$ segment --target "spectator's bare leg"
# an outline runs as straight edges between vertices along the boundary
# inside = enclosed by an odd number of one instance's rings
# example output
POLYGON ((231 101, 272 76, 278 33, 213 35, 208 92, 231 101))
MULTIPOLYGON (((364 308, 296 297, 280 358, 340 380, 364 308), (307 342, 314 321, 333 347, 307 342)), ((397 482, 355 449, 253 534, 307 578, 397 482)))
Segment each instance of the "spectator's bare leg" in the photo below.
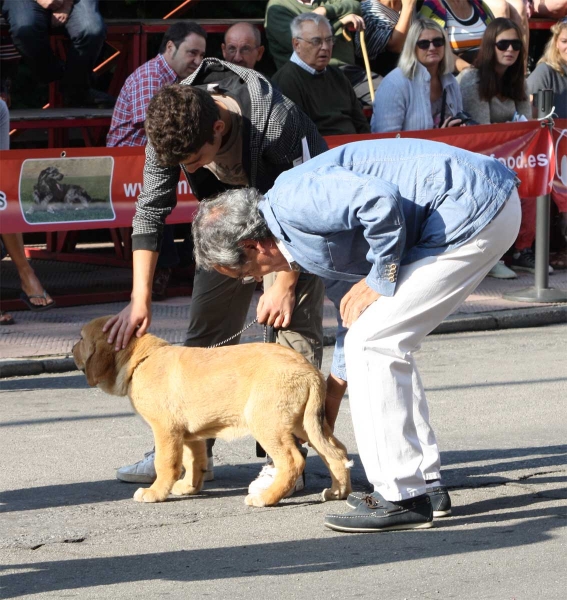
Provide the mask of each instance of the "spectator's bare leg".
POLYGON ((6 249, 17 269, 21 282, 22 291, 28 295, 32 304, 39 306, 50 304, 52 301, 51 297, 46 293, 46 297, 32 298, 32 296, 41 296, 44 292, 44 288, 27 259, 24 248, 23 237, 21 233, 15 233, 11 234, 2 234, 2 238, 6 249))

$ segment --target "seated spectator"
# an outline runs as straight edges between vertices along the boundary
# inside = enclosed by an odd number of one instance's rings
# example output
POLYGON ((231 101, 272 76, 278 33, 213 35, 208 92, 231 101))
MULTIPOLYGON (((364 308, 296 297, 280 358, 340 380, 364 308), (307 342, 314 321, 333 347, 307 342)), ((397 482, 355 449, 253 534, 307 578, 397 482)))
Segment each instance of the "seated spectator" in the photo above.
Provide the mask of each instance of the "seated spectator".
POLYGON ((261 60, 265 49, 261 42, 261 34, 258 28, 251 24, 246 22, 241 22, 233 25, 225 32, 224 41, 221 47, 224 60, 231 63, 247 68, 254 69, 257 62, 261 60))
POLYGON ((289 62, 279 69, 272 78, 272 82, 279 87, 280 91, 302 109, 313 121, 321 135, 332 135, 362 133, 370 133, 370 128, 351 84, 338 67, 330 66, 333 41, 332 31, 329 21, 321 15, 313 13, 305 13, 296 17, 291 23, 292 41, 294 51, 289 62))
MULTIPOLYGON (((385 76, 396 67, 410 27, 414 19, 417 0, 363 0, 360 4, 361 14, 365 23, 365 42, 372 70, 381 75, 385 76)), ((358 32, 355 39, 357 55, 363 57, 360 43, 360 35, 358 32)))
POLYGON ((453 52, 455 56, 455 67, 458 72, 470 67, 475 58, 486 27, 494 18, 489 6, 481 0, 424 0, 420 12, 420 16, 436 21, 447 31, 453 52))
POLYGON ((487 28, 474 67, 468 69, 459 75, 458 79, 461 88, 464 110, 470 114, 474 120, 481 124, 500 123, 516 121, 520 116, 527 120, 531 118, 532 112, 526 89, 523 65, 523 60, 525 52, 522 41, 522 32, 518 25, 509 19, 497 18, 487 28))
POLYGON ((0 43, 0 98, 6 102, 8 109, 11 105, 11 94, 12 80, 15 76, 21 59, 20 55, 13 43, 9 34, 9 28, 5 19, 0 15, 0 28, 1 32, 0 43))
POLYGON ((526 51, 526 61, 527 59, 527 52, 529 48, 529 18, 533 11, 533 0, 484 0, 490 9, 495 18, 508 18, 515 22, 520 28, 522 32, 522 38, 526 51))
POLYGON ((126 80, 121 90, 114 109, 111 124, 107 138, 107 147, 128 146, 145 146, 147 141, 144 125, 148 104, 157 91, 164 86, 184 79, 193 73, 200 65, 205 55, 207 34, 198 24, 191 22, 178 22, 167 29, 162 40, 158 55, 139 67, 126 80))
MULTIPOLYGON (((1 238, 1 259, 9 255, 17 270, 21 283, 20 299, 33 311, 47 310, 54 307, 55 303, 43 287, 34 270, 29 263, 25 254, 25 250, 22 233, 2 233, 1 238)), ((9 150, 9 111, 5 102, 0 98, 0 150, 9 150)), ((9 314, 0 312, 0 325, 10 325, 14 323, 13 317, 9 314)))
MULTIPOLYGON (((107 140, 107 147, 130 146, 146 146, 147 139, 144 127, 148 105, 152 97, 164 86, 184 79, 196 71, 205 56, 207 33, 195 22, 179 22, 168 28, 163 37, 158 55, 138 68, 127 79, 121 90, 115 107, 107 140)), ((152 296, 153 301, 164 300, 173 268, 179 265, 180 259, 175 244, 174 225, 164 225, 163 241, 153 279, 152 296)))
POLYGON ((528 90, 532 98, 542 89, 551 89, 554 93, 554 106, 557 117, 567 119, 567 17, 551 27, 551 37, 548 41, 543 54, 534 70, 527 79, 528 90))
MULTIPOLYGON (((531 119, 532 112, 526 88, 524 65, 525 50, 520 27, 510 19, 497 18, 487 26, 474 66, 459 75, 464 108, 478 124, 502 123, 531 119)), ((535 199, 522 199, 522 221, 519 234, 515 243, 510 264, 514 270, 535 272, 535 255, 531 247, 535 236, 535 199)), ((516 275, 501 262, 489 272, 489 276, 500 278, 512 278, 516 275)))
MULTIPOLYGON (((554 111, 558 118, 567 119, 567 17, 551 27, 552 36, 549 40, 541 57, 535 69, 528 78, 527 83, 529 92, 533 99, 540 89, 552 89, 554 93, 554 111)), ((553 187, 551 196, 559 211, 558 222, 560 234, 567 244, 567 195, 553 187)), ((556 255, 551 262, 552 267, 562 269, 567 268, 567 252, 564 250, 556 255)), ((562 176, 567 176, 567 172, 562 172, 562 176)))
MULTIPOLYGON (((303 13, 315 13, 326 17, 329 21, 333 30, 334 42, 331 64, 340 68, 352 84, 358 99, 365 104, 371 105, 370 89, 365 69, 355 64, 355 56, 354 43, 347 31, 359 31, 364 28, 364 22, 360 14, 360 5, 358 0, 320 0, 315 8, 311 0, 269 0, 266 10, 265 27, 270 52, 278 70, 290 59, 293 50, 290 25, 293 19, 303 13)), ((382 78, 378 74, 372 74, 372 88, 376 90, 382 78)))
POLYGON ((68 106, 78 106, 110 104, 111 97, 90 87, 90 76, 105 39, 106 32, 104 23, 98 8, 98 0, 3 0, 2 12, 8 23, 14 44, 40 82, 47 83, 60 80, 60 90, 63 95, 64 104, 68 106), (64 27, 71 41, 67 54, 66 62, 55 56, 51 49, 49 35, 52 29, 64 27))
POLYGON ((371 123, 372 132, 387 132, 407 130, 420 130, 461 125, 461 120, 454 117, 462 110, 462 101, 459 86, 452 73, 454 61, 446 34, 440 25, 434 21, 426 19, 419 19, 411 26, 399 60, 399 66, 385 77, 376 95, 371 123))

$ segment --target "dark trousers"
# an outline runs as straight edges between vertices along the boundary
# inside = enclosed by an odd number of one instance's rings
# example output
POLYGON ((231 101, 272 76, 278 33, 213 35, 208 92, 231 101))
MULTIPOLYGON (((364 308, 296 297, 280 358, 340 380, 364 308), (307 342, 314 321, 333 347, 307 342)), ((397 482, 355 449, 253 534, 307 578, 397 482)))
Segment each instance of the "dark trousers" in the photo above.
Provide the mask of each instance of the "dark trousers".
POLYGON ((40 82, 47 83, 62 79, 63 92, 88 90, 90 75, 105 39, 106 29, 98 8, 98 0, 75 0, 72 10, 64 27, 71 41, 66 63, 54 55, 51 49, 49 38, 52 12, 43 8, 33 0, 3 0, 2 12, 9 24, 11 37, 15 46, 33 71, 40 82))
MULTIPOLYGON (((195 274, 191 305, 189 312, 189 325, 185 346, 194 347, 204 347, 220 343, 236 333, 244 327, 251 300, 256 287, 254 284, 242 284, 239 280, 230 278, 213 271, 204 271, 198 270, 195 274)), ((301 353, 316 367, 321 367, 323 348, 323 334, 322 321, 324 294, 324 286, 321 280, 314 275, 301 273, 295 291, 296 301, 289 328, 277 332, 277 342, 301 353)), ((275 275, 269 275, 264 278, 264 288, 268 289, 275 279, 275 275)), ((241 340, 239 336, 226 345, 236 345, 241 340)))
MULTIPOLYGON (((230 278, 213 271, 204 271, 198 270, 195 274, 192 298, 189 314, 189 324, 185 347, 203 347, 220 343, 240 331, 244 326, 252 297, 256 288, 256 284, 243 284, 239 280, 230 278)), ((296 302, 292 316, 290 327, 277 333, 277 342, 301 353, 315 366, 320 368, 323 354, 323 329, 322 325, 323 305, 325 290, 322 282, 317 276, 301 273, 296 288, 296 302)), ((264 277, 264 288, 268 289, 275 279, 275 274, 264 277)), ((211 457, 214 440, 207 440, 207 454, 211 457)), ((225 345, 237 345, 241 339, 239 335, 225 345)), ((265 455, 261 449, 257 450, 258 457, 265 455)))

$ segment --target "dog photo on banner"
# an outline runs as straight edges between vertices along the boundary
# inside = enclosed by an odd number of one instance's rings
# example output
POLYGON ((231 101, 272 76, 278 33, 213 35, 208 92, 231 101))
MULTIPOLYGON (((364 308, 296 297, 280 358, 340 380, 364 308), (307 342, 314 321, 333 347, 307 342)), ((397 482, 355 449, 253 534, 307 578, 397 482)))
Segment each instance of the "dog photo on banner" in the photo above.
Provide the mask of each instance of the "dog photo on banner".
POLYGON ((111 198, 111 184, 113 164, 113 157, 89 157, 85 158, 36 159, 25 160, 22 166, 19 190, 20 206, 24 220, 31 224, 80 222, 89 221, 113 221, 116 217, 111 198))

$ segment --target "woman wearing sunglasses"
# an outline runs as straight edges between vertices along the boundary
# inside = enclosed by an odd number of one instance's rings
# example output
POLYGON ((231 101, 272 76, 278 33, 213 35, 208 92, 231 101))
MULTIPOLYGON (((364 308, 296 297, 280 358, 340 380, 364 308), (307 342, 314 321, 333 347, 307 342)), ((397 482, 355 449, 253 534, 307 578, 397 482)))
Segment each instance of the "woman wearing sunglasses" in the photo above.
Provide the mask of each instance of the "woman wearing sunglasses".
POLYGON ((453 117, 463 109, 460 88, 452 73, 454 63, 448 40, 441 26, 431 20, 423 19, 415 22, 410 28, 399 60, 398 67, 387 75, 378 89, 375 98, 371 123, 371 132, 388 132, 406 130, 420 130, 461 125, 462 121, 453 117))
MULTIPOLYGON (((487 26, 474 67, 466 70, 458 76, 462 93, 464 109, 480 124, 491 124, 527 120, 532 117, 532 111, 526 88, 524 72, 524 48, 521 30, 517 24, 507 18, 497 18, 487 26)), ((522 223, 509 264, 514 270, 521 271, 535 272, 535 255, 531 247, 535 236, 535 203, 533 199, 522 199, 522 223)), ((494 266, 488 275, 496 278, 509 279, 515 278, 516 274, 501 261, 494 266)))
POLYGON ((458 78, 462 92, 464 109, 480 124, 501 123, 513 121, 523 116, 527 119, 531 118, 532 112, 526 89, 524 74, 524 48, 522 40, 522 33, 518 25, 509 19, 497 18, 487 26, 474 66, 460 74, 458 78))

